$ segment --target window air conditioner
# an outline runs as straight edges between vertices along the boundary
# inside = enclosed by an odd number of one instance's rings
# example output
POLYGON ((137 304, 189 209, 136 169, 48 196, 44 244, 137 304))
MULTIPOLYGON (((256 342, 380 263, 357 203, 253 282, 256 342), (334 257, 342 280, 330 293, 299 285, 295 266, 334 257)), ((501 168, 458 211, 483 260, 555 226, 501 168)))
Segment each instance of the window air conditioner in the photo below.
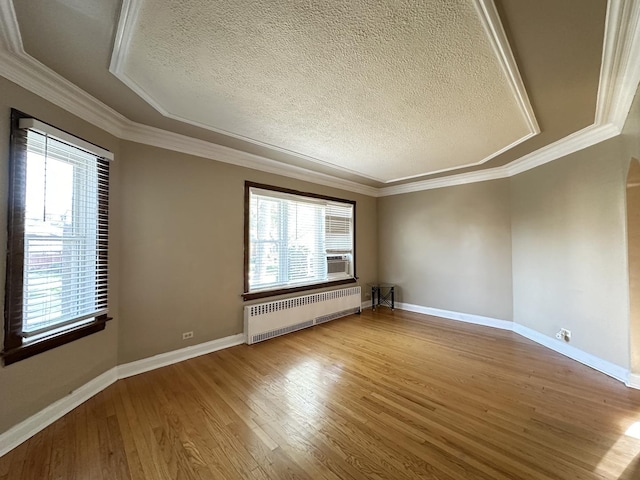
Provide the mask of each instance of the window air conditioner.
POLYGON ((327 255, 327 273, 329 278, 340 277, 344 277, 350 274, 350 255, 327 255))

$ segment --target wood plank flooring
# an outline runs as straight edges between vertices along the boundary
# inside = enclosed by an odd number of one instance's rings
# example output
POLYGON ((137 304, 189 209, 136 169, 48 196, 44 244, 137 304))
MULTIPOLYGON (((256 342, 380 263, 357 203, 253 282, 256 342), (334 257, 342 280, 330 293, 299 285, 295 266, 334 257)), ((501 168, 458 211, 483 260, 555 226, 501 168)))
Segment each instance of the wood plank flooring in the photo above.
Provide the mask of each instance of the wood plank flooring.
POLYGON ((512 333, 405 312, 382 309, 338 320, 252 346, 241 345, 117 382, 0 459, 0 480, 29 479, 394 479, 640 479, 640 441, 625 435, 627 428, 640 419, 640 392, 512 333))

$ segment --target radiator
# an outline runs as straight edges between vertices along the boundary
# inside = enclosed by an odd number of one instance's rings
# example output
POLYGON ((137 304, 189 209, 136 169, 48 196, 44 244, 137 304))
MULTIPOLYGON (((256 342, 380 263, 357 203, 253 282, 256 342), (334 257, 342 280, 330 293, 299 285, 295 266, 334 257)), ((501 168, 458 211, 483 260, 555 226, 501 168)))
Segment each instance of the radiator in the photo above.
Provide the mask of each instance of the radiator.
POLYGON ((246 342, 251 344, 345 316, 360 312, 361 304, 361 287, 353 287, 252 305, 244 306, 244 315, 246 342))

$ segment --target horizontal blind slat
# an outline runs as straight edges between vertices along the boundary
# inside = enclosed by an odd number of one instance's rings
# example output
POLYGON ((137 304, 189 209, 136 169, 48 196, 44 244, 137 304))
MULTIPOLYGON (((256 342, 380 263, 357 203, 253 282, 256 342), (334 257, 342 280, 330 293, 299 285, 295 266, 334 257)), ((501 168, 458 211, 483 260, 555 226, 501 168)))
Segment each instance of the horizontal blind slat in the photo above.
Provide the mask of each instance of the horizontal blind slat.
POLYGON ((308 283, 316 283, 328 280, 327 254, 337 249, 341 252, 351 253, 353 246, 353 206, 294 194, 251 187, 249 193, 249 291, 280 286, 289 286, 308 283))
POLYGON ((105 309, 108 296, 107 248, 108 242, 108 162, 90 153, 30 130, 27 134, 27 187, 25 213, 25 255, 23 297, 23 330, 30 332, 44 328, 56 328, 72 320, 85 318, 105 309))

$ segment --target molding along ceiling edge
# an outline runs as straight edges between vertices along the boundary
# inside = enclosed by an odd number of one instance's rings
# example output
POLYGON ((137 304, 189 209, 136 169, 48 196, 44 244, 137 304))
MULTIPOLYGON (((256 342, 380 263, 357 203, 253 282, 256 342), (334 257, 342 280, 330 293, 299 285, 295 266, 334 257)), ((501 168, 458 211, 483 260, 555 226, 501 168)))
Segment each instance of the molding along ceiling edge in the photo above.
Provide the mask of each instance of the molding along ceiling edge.
POLYGON ((375 197, 386 196, 484 181, 512 176, 557 159, 620 134, 628 113, 640 79, 640 4, 640 0, 609 0, 608 4, 600 81, 594 124, 520 158, 504 166, 381 188, 377 188, 300 167, 289 165, 270 159, 131 121, 27 54, 24 50, 12 1, 0 3, 0 75, 52 103, 119 138, 267 172, 375 197))
POLYGON ((244 135, 239 134, 187 118, 171 112, 162 106, 161 102, 146 90, 125 72, 125 66, 143 0, 123 0, 109 68, 110 72, 139 96, 154 109, 165 117, 271 149, 311 162, 382 183, 391 183, 459 169, 481 165, 540 133, 540 129, 505 32, 493 0, 472 0, 492 50, 499 63, 528 130, 526 134, 479 160, 462 165, 394 179, 388 181, 358 172, 324 160, 272 144, 244 135))
POLYGON ((132 121, 86 92, 26 53, 23 48, 13 5, 11 1, 0 4, 0 31, 4 33, 0 38, 0 75, 72 114, 121 139, 215 160, 218 161, 298 179, 376 197, 377 188, 330 175, 283 163, 202 140, 149 126, 132 121))

